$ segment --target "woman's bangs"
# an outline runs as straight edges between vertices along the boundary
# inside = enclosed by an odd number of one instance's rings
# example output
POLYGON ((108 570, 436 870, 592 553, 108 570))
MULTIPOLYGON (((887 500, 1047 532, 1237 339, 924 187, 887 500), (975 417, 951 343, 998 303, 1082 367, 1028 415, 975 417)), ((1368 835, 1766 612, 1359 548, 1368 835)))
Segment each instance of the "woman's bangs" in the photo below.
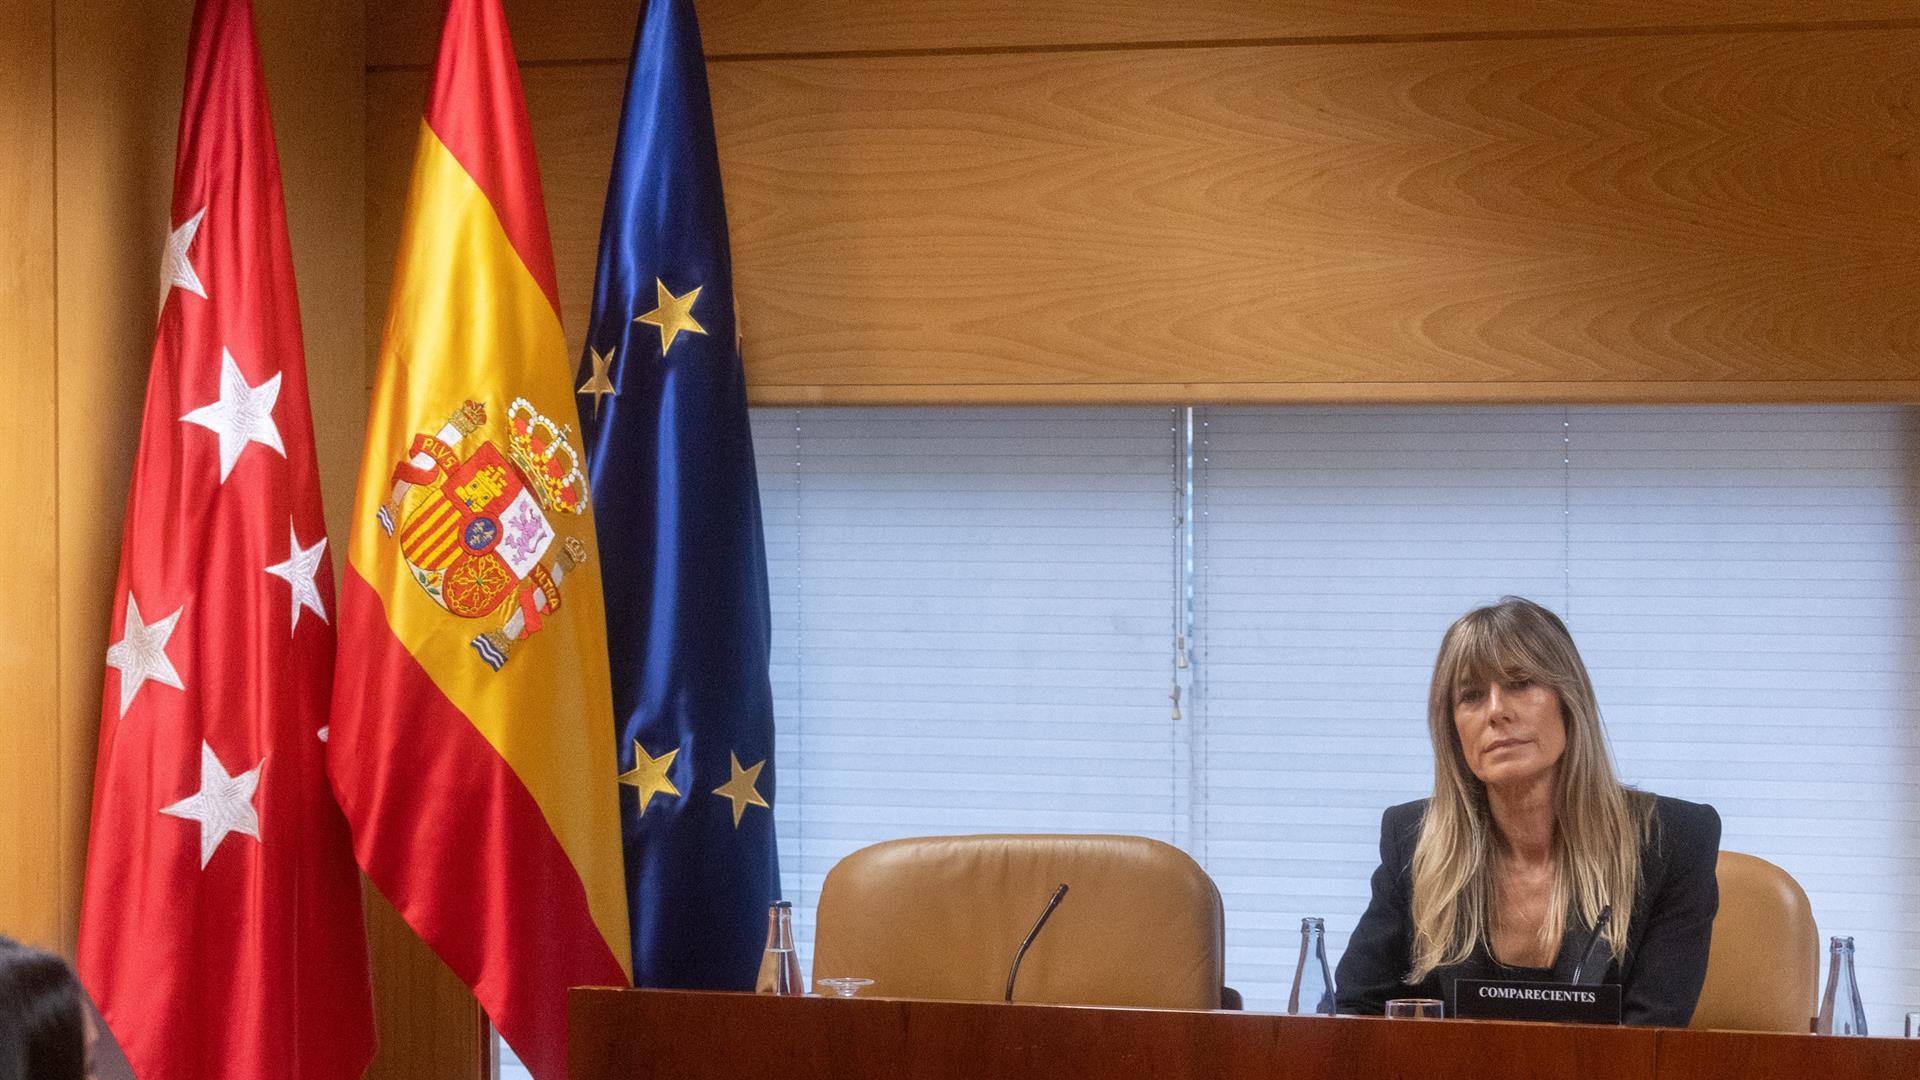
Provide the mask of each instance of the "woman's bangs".
POLYGON ((1558 681, 1551 677, 1548 667, 1513 627, 1497 625, 1494 619, 1476 619, 1460 628, 1458 643, 1451 659, 1451 687, 1457 693, 1462 687, 1479 686, 1520 677, 1551 683, 1558 681))

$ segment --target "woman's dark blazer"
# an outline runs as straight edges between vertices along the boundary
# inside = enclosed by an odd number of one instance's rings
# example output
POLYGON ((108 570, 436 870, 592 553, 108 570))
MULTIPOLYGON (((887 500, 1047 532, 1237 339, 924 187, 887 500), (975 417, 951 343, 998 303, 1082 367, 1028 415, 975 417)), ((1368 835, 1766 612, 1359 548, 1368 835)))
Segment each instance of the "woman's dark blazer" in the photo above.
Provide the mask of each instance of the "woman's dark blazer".
MULTIPOLYGON (((1641 879, 1623 960, 1610 964, 1602 981, 1621 984, 1624 1023, 1680 1027, 1689 1023, 1705 977, 1712 925, 1718 904, 1716 865, 1722 823, 1713 807, 1658 796, 1649 837, 1641 852, 1641 879)), ((1381 1014, 1388 999, 1403 997, 1453 998, 1452 985, 1457 978, 1531 978, 1568 982, 1591 926, 1569 926, 1552 972, 1501 968, 1483 945, 1464 963, 1435 970, 1418 985, 1401 982, 1411 967, 1411 862, 1428 801, 1421 800, 1390 807, 1382 816, 1381 863, 1372 876, 1372 896, 1339 963, 1336 980, 1338 1006, 1342 1013, 1381 1014)))

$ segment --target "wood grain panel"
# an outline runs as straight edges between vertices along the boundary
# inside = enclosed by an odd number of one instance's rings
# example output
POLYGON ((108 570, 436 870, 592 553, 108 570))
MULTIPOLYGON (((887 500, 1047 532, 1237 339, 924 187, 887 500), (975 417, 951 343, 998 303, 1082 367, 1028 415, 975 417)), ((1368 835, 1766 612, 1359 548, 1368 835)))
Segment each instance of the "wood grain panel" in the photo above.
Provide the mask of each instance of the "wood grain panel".
POLYGON ((289 232, 299 293, 320 479, 330 536, 341 538, 328 548, 337 570, 345 564, 345 545, 368 403, 364 366, 365 186, 365 110, 345 105, 365 100, 364 4, 314 5, 278 0, 257 3, 257 22, 282 169, 289 232))
POLYGON ((1656 1080, 1757 1080, 1818 1077, 1822 1080, 1867 1080, 1914 1075, 1920 1071, 1920 1042, 1895 1038, 1840 1038, 1797 1035, 1679 1030, 1659 1031, 1656 1080))
MULTIPOLYGON (((1672 38, 1444 42, 1173 51, 738 62, 711 67, 755 402, 1471 400, 1683 401, 1911 399, 1920 375, 1920 181, 1914 170, 1917 30, 1672 38)), ((618 63, 530 68, 524 75, 553 223, 566 323, 577 352, 623 73, 618 63)), ((369 291, 382 297, 425 75, 388 71, 369 76, 369 291)))
MULTIPOLYGON (((907 3, 874 3, 869 0, 699 0, 698 9, 708 55, 1032 48, 1447 34, 1555 34, 1920 18, 1910 0, 1370 0, 1187 0, 1178 4, 1155 0, 918 0, 907 3)), ((505 0, 519 58, 534 61, 628 58, 638 0, 505 0)), ((443 0, 399 0, 369 6, 368 59, 375 66, 431 63, 445 6, 443 0)))
POLYGON ((0 234, 0 337, 6 344, 0 371, 8 390, 8 420, 14 430, 5 507, 12 526, 0 532, 0 563, 22 583, 0 608, 0 695, 8 704, 0 713, 0 865, 11 869, 0 889, 0 931, 47 948, 65 945, 61 890, 59 659, 53 628, 57 625, 58 534, 55 528, 57 445, 53 199, 53 30, 51 5, 40 3, 0 7, 0 147, 0 204, 6 207, 8 225, 0 234))
POLYGON ((861 406, 1016 406, 1036 405, 1173 406, 1192 404, 1243 405, 1463 405, 1542 404, 1603 405, 1710 405, 1907 403, 1920 401, 1920 380, 1833 381, 1829 380, 1608 382, 1514 382, 1458 381, 1163 383, 858 383, 752 385, 748 390, 752 407, 861 406))
POLYGON ((1239 1080, 1398 1077, 1486 1080, 1606 1077, 1612 1080, 1858 1080, 1913 1076, 1920 1067, 1920 1042, 1891 1038, 1838 1038, 1734 1032, 1479 1021, 1409 1022, 1366 1017, 1324 1018, 1245 1013, 876 999, 841 999, 579 988, 570 993, 570 1075, 576 1080, 661 1077, 676 1080, 755 1080, 768 1074, 771 1054, 785 1080, 1025 1080, 1030 1077, 1094 1080, 1152 1077, 1168 1080, 1239 1080))
POLYGON ((58 526, 61 548, 58 594, 62 734, 63 935, 70 948, 77 924, 110 611, 120 551, 121 523, 153 339, 160 252, 165 234, 190 3, 141 4, 132 0, 71 0, 56 5, 56 115, 59 363, 58 526))
POLYGON ((451 1080, 477 1080, 488 1075, 483 1069, 488 1048, 481 1012, 469 990, 409 928, 401 915, 363 878, 375 991, 378 1052, 364 1080, 412 1080, 430 1077, 451 1080))
MULTIPOLYGON (((1910 160, 1919 85, 1899 60, 1920 45, 1920 31, 1733 35, 1711 39, 1577 40, 724 64, 712 69, 753 382, 761 388, 816 385, 1740 382, 1911 379, 1919 377, 1920 181, 1910 160)), ((599 70, 539 72, 594 86, 599 70)))
POLYGON ((1297 1017, 1247 1013, 887 999, 843 999, 652 991, 575 991, 569 1001, 570 1069, 575 1080, 658 1077, 679 1080, 739 1080, 766 1075, 768 1048, 778 1048, 782 1080, 1027 1080, 1034 1077, 1086 1080, 1152 1077, 1168 1080, 1249 1080, 1272 1077, 1300 1080, 1419 1076, 1422 1080, 1602 1077, 1645 1080, 1653 1076, 1656 1034, 1653 1030, 1480 1022, 1416 1023, 1370 1018, 1297 1017))
MULTIPOLYGON (((369 72, 365 81, 364 180, 364 210, 363 347, 362 383, 370 390, 374 382, 397 249, 400 225, 425 103, 428 78, 421 72, 369 72)), ((551 187, 553 179, 543 176, 543 182, 551 187)))

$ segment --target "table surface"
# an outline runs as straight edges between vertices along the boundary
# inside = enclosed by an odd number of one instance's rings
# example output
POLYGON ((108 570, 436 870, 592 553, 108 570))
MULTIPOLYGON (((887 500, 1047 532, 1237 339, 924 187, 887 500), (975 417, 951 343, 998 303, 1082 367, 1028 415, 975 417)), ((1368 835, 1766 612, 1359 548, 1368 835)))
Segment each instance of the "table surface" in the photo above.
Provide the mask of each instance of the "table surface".
POLYGON ((1909 1080, 1920 1077, 1920 1040, 1451 1020, 1440 1021, 870 998, 777 997, 748 994, 582 988, 570 992, 570 1073, 574 1080, 650 1077, 696 1080, 1029 1080, 1040 1077, 1068 1080, 1219 1080, 1417 1077, 1421 1080, 1604 1077, 1610 1080, 1909 1080))

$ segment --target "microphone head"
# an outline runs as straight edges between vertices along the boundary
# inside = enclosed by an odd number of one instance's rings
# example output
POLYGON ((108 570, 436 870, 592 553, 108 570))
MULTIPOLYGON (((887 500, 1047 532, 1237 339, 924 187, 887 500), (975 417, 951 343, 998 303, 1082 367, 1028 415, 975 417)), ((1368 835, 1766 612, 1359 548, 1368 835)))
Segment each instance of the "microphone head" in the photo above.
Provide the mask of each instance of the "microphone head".
POLYGON ((1598 984, 1603 976, 1604 966, 1595 967, 1598 956, 1597 951, 1605 942, 1605 934, 1611 919, 1611 904, 1603 906, 1594 924, 1573 971, 1571 982, 1576 985, 1598 984))

